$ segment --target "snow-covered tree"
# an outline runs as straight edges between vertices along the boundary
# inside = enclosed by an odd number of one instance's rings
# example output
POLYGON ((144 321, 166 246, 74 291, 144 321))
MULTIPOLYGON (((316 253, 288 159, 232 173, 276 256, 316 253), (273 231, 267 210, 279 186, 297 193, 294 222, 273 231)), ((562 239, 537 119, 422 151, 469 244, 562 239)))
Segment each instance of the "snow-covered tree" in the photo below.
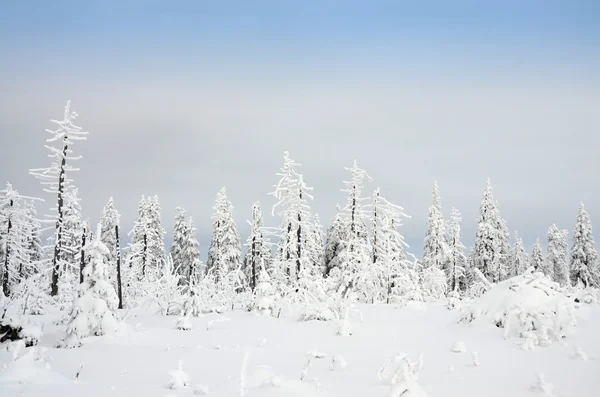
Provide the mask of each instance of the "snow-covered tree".
POLYGON ((589 215, 585 209, 583 204, 581 204, 575 227, 573 234, 573 244, 571 252, 570 273, 571 271, 571 282, 575 285, 580 283, 587 287, 597 285, 598 281, 597 278, 598 266, 597 261, 598 257, 592 232, 592 224, 589 215))
POLYGON ((32 169, 30 173, 40 179, 45 191, 57 196, 56 214, 48 215, 55 224, 54 243, 52 259, 51 296, 57 296, 59 291, 58 287, 64 248, 62 244, 64 231, 64 193, 70 190, 72 180, 66 175, 78 170, 72 166, 72 162, 78 160, 81 156, 73 156, 72 147, 75 141, 86 139, 87 132, 82 131, 81 127, 75 125, 74 121, 78 115, 70 110, 70 101, 66 103, 63 120, 50 120, 58 126, 55 130, 45 130, 53 136, 46 141, 50 144, 44 146, 50 151, 49 157, 54 159, 48 168, 32 169), (53 143, 60 143, 60 148, 49 145, 53 143))
POLYGON ((70 348, 81 346, 81 339, 86 337, 103 335, 113 333, 118 329, 119 325, 114 313, 118 305, 118 297, 108 278, 108 260, 109 250, 100 240, 102 226, 98 223, 96 238, 84 248, 91 257, 90 263, 84 270, 84 283, 80 284, 81 295, 75 302, 71 314, 71 318, 68 325, 65 338, 58 346, 70 348))
POLYGON ((305 242, 307 249, 307 253, 309 257, 310 266, 314 267, 314 272, 323 275, 325 272, 325 260, 324 256, 325 252, 323 227, 320 221, 320 216, 316 213, 308 224, 312 226, 308 233, 305 233, 305 242))
POLYGON ((372 261, 371 270, 381 282, 375 287, 380 289, 373 292, 371 299, 379 299, 387 303, 407 299, 407 284, 412 282, 416 283, 417 279, 410 279, 411 274, 409 270, 410 264, 407 259, 404 249, 408 247, 398 229, 402 224, 402 220, 409 217, 400 206, 393 204, 381 195, 379 187, 374 192, 371 205, 372 245, 372 261))
POLYGON ((120 223, 120 215, 114 206, 114 202, 111 196, 102 211, 101 218, 101 240, 109 250, 108 258, 109 270, 109 278, 117 293, 119 301, 119 309, 123 309, 122 278, 121 260, 120 239, 119 229, 120 223))
POLYGON ((569 278, 570 276, 568 258, 568 230, 561 230, 554 224, 548 229, 547 244, 547 259, 549 270, 553 276, 553 280, 560 284, 563 287, 570 284, 569 278))
POLYGON ((11 184, 7 183, 6 188, 0 192, 0 272, 3 296, 9 297, 17 285, 33 272, 32 256, 35 252, 30 249, 32 241, 32 225, 36 222, 31 217, 31 207, 33 199, 22 196, 14 189, 11 184))
POLYGON ((280 215, 282 219, 281 229, 277 252, 277 263, 284 268, 287 275, 292 283, 298 279, 303 266, 312 266, 310 256, 307 250, 306 244, 308 240, 306 236, 314 229, 309 211, 308 200, 314 199, 310 193, 313 189, 304 182, 303 177, 297 170, 300 164, 291 159, 287 150, 284 154, 284 164, 277 176, 281 177, 271 194, 278 200, 272 209, 272 215, 280 215))
POLYGON ((441 208, 441 201, 439 192, 437 182, 434 182, 433 193, 433 203, 429 208, 429 212, 426 235, 424 241, 422 265, 422 269, 426 269, 432 266, 442 269, 447 270, 450 255, 448 247, 446 243, 445 226, 441 208))
POLYGON ((237 229, 233 216, 233 204, 228 200, 225 186, 217 194, 214 208, 213 223, 213 232, 209 249, 207 262, 206 266, 207 272, 214 274, 217 282, 221 281, 231 272, 241 267, 241 238, 237 229))
POLYGON ((188 217, 186 211, 182 208, 178 206, 175 221, 173 236, 173 241, 171 249, 171 255, 173 259, 173 263, 175 270, 181 277, 181 282, 183 285, 196 284, 200 276, 200 271, 202 263, 200 259, 199 244, 196 235, 196 230, 191 217, 188 217))
POLYGON ((337 211, 335 217, 327 231, 324 257, 325 265, 325 274, 328 276, 332 269, 340 267, 340 255, 343 250, 343 242, 347 240, 348 228, 345 219, 342 215, 341 207, 337 204, 337 211))
POLYGON ((491 180, 488 178, 482 202, 480 208, 480 213, 473 250, 473 266, 480 270, 486 277, 489 281, 496 282, 504 280, 507 276, 508 236, 506 230, 506 224, 500 216, 497 202, 493 199, 491 180))
POLYGON ((272 261, 271 248, 271 244, 266 235, 261 208, 259 202, 255 202, 252 208, 252 220, 250 223, 250 232, 246 244, 246 253, 244 263, 244 274, 253 292, 259 283, 259 277, 263 263, 266 271, 271 265, 272 261))
POLYGON ((62 258, 64 262, 62 271, 72 272, 76 273, 78 268, 80 255, 82 246, 83 226, 81 216, 81 209, 80 200, 77 187, 64 192, 63 230, 62 238, 63 240, 61 244, 64 254, 62 258))
POLYGON ((509 276, 512 277, 523 274, 530 266, 530 262, 529 257, 524 247, 524 244, 522 238, 520 238, 517 231, 515 231, 514 236, 514 245, 511 250, 510 257, 510 265, 509 276))
POLYGON ((461 228, 460 223, 462 220, 461 214, 456 208, 452 208, 451 216, 449 226, 447 242, 449 247, 450 257, 447 268, 448 287, 449 291, 465 291, 467 286, 466 273, 466 263, 467 259, 464 253, 465 246, 463 244, 461 240, 461 228))
POLYGON ((539 238, 537 238, 533 248, 530 263, 534 270, 545 273, 544 259, 542 249, 541 243, 539 238))
POLYGON ((160 222, 160 209, 157 196, 146 198, 142 196, 138 210, 138 217, 130 234, 132 234, 131 241, 127 250, 126 260, 127 266, 127 282, 125 294, 129 299, 128 305, 135 305, 136 300, 146 298, 148 294, 145 287, 162 277, 165 271, 166 257, 164 246, 164 237, 165 231, 160 222))
POLYGON ((353 166, 345 169, 351 173, 352 179, 344 182, 345 188, 341 191, 348 194, 347 203, 343 210, 343 215, 348 228, 346 240, 342 242, 343 250, 340 256, 340 276, 342 296, 348 297, 352 294, 357 299, 367 302, 379 283, 375 278, 376 275, 372 268, 372 256, 369 241, 367 225, 370 220, 370 215, 363 203, 370 198, 362 196, 365 178, 371 179, 366 171, 358 167, 355 160, 353 166))

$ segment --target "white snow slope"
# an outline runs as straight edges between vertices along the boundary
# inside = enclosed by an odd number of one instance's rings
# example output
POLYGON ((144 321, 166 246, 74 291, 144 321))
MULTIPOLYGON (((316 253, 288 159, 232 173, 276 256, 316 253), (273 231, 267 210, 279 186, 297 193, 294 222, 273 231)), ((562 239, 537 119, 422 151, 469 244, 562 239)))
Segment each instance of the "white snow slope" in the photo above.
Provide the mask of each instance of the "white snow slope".
MULTIPOLYGON (((230 321, 219 322, 219 326, 207 327, 210 321, 220 319, 222 315, 212 314, 190 319, 193 330, 185 331, 175 329, 176 317, 163 317, 137 311, 127 314, 126 329, 116 336, 95 337, 84 340, 84 346, 77 349, 59 349, 52 347, 64 336, 64 326, 52 325, 51 317, 30 317, 31 321, 46 322, 40 345, 47 350, 39 352, 49 364, 32 361, 31 356, 13 362, 14 351, 9 353, 4 345, 0 354, 0 396, 81 397, 128 396, 160 397, 204 395, 230 397, 305 396, 376 397, 389 395, 393 386, 378 379, 379 369, 396 354, 405 353, 414 362, 423 354, 423 366, 417 381, 429 396, 458 397, 513 397, 543 395, 531 388, 540 372, 553 387, 553 395, 563 397, 597 397, 600 391, 600 306, 584 304, 578 311, 578 324, 574 334, 549 347, 538 347, 531 351, 524 351, 511 339, 504 339, 502 330, 490 324, 458 324, 458 311, 449 311, 440 304, 411 304, 404 307, 385 305, 359 306, 364 318, 362 324, 357 315, 352 315, 352 336, 337 336, 334 322, 299 322, 290 317, 277 319, 239 311, 225 314, 230 321), (180 359, 190 380, 188 388, 169 389, 170 371, 177 370, 180 359), (455 354, 449 347, 462 340, 468 349, 467 354, 455 354), (587 354, 588 360, 575 359, 578 347, 587 354), (347 366, 331 365, 334 355, 338 362, 343 359, 347 366), (316 356, 305 370, 308 352, 316 356), (477 352, 479 366, 473 366, 472 352, 477 352), (250 354, 243 371, 242 364, 246 351, 250 354), (83 364, 76 382, 75 375, 83 364)), ((19 358, 35 347, 17 351, 19 358)))

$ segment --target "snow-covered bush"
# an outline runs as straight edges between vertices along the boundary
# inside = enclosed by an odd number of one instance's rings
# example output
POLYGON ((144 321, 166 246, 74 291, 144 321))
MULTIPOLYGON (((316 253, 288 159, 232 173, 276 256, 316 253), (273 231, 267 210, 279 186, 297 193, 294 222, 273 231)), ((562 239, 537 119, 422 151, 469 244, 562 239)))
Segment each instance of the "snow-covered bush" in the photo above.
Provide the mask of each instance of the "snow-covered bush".
POLYGON ((576 323, 574 316, 574 302, 563 294, 559 286, 541 273, 533 273, 531 268, 525 274, 513 277, 497 284, 489 286, 489 290, 479 297, 462 315, 458 321, 469 323, 481 321, 504 329, 504 337, 515 336, 529 340, 534 345, 548 345, 565 337, 576 323))
POLYGON ((179 330, 185 330, 187 331, 192 329, 192 326, 190 320, 188 316, 182 316, 177 319, 176 324, 176 328, 179 330))
POLYGON ((37 345, 42 334, 41 328, 34 325, 23 325, 18 318, 5 317, 0 319, 0 343, 5 343, 3 342, 22 340, 26 347, 37 345))
POLYGON ((454 343, 451 349, 452 352, 458 353, 462 353, 467 351, 467 349, 465 343, 461 341, 458 341, 454 343))
POLYGON ((431 266, 422 270, 421 275, 421 290, 425 301, 435 301, 444 297, 447 291, 447 281, 445 272, 441 269, 435 266, 431 266))
POLYGON ((173 389, 177 389, 186 388, 190 386, 190 378, 188 374, 183 370, 183 363, 180 359, 178 363, 178 368, 169 372, 170 378, 168 384, 168 388, 173 389))
POLYGON ((84 282, 80 285, 81 295, 74 303, 66 333, 65 339, 59 343, 59 347, 73 348, 81 346, 81 339, 89 336, 111 334, 119 328, 119 323, 114 313, 118 305, 118 297, 108 278, 107 257, 109 250, 100 240, 100 223, 94 240, 84 248, 90 256, 90 261, 84 270, 84 282))
POLYGON ((263 264, 258 276, 258 283, 255 289, 255 295, 254 299, 253 310, 263 315, 273 315, 275 306, 275 295, 273 286, 272 286, 270 277, 265 269, 263 264))
POLYGON ((400 353, 391 358, 379 371, 379 379, 384 382, 393 385, 388 396, 391 397, 427 397, 426 393, 418 383, 418 376, 422 368, 423 362, 423 355, 415 362, 411 361, 406 354, 400 353))
POLYGON ((539 372, 536 376, 536 380, 531 387, 532 392, 537 392, 541 393, 546 396, 552 396, 553 394, 553 385, 545 380, 545 377, 543 373, 539 372))

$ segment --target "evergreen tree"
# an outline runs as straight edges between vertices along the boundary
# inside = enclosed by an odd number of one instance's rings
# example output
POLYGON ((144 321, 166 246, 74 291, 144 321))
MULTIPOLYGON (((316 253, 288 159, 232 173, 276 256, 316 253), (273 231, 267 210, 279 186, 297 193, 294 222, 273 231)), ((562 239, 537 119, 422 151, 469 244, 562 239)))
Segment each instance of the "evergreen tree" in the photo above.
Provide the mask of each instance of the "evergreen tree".
POLYGON ((569 278, 568 247, 568 230, 559 230, 557 226, 554 224, 548 229, 547 244, 547 259, 549 270, 553 277, 553 280, 558 283, 563 287, 569 285, 569 278))
POLYGON ((249 222, 251 227, 246 246, 246 253, 244 263, 244 274, 249 283, 250 288, 254 291, 260 282, 259 278, 263 264, 266 271, 270 267, 272 262, 271 251, 271 245, 265 233, 264 225, 261 208, 259 202, 255 202, 252 208, 252 222, 249 222))
POLYGON ((480 213, 473 250, 473 266, 480 270, 490 282, 499 282, 505 279, 508 273, 507 264, 507 251, 508 245, 507 240, 508 236, 505 223, 500 216, 497 203, 493 197, 491 184, 491 180, 488 178, 484 195, 480 208, 480 213))
POLYGON ((465 291, 467 286, 466 275, 466 263, 467 259, 464 253, 465 248, 461 240, 461 228, 460 223, 462 220, 461 214, 456 208, 452 208, 448 234, 448 243, 450 254, 449 266, 447 268, 447 275, 449 291, 465 291))
POLYGON ((590 286, 594 286, 598 284, 597 275, 597 260, 598 256, 595 247, 595 242, 593 237, 591 220, 582 203, 581 205, 573 234, 573 244, 571 252, 571 261, 570 266, 571 278, 571 282, 575 285, 579 283, 586 287, 590 286))
POLYGON ((147 229, 148 237, 148 245, 149 263, 148 261, 149 270, 159 277, 163 274, 166 260, 166 251, 164 241, 164 237, 166 232, 162 225, 160 213, 161 209, 158 196, 155 195, 147 200, 148 210, 148 225, 147 229))
POLYGON ((80 285, 81 296, 76 300, 71 313, 71 319, 68 326, 65 339, 61 342, 60 346, 70 348, 81 346, 81 339, 86 337, 103 335, 116 331, 119 325, 114 313, 118 305, 118 297, 108 278, 108 261, 109 249, 100 241, 101 227, 99 223, 96 238, 84 248, 91 257, 90 263, 84 270, 84 283, 80 285))
POLYGON ((109 279, 117 292, 119 303, 119 309, 123 308, 122 283, 121 261, 120 242, 119 228, 120 222, 120 215, 114 206, 114 202, 111 196, 102 211, 101 218, 101 234, 100 239, 108 249, 109 253, 107 258, 108 262, 108 269, 109 279))
POLYGON ((340 255, 343 249, 343 243, 348 237, 348 228, 344 218, 342 215, 341 208, 338 204, 336 215, 331 225, 327 231, 325 250, 324 255, 325 275, 329 275, 332 269, 340 267, 340 255))
MULTIPOLYGON (((308 199, 313 199, 309 192, 313 189, 304 182, 303 177, 297 170, 300 164, 291 159, 287 150, 284 154, 284 164, 277 176, 281 178, 271 194, 278 200, 272 209, 272 215, 280 215, 283 219, 277 253, 277 263, 284 268, 291 283, 297 281, 303 266, 313 266, 306 244, 310 240, 306 237, 314 230, 309 211, 308 199)), ((313 272, 314 268, 308 271, 313 272)))
POLYGON ((171 255, 176 273, 180 275, 180 285, 187 285, 191 284, 196 285, 199 280, 201 264, 199 248, 199 243, 196 236, 196 229, 194 226, 192 218, 187 216, 186 211, 182 208, 178 206, 175 221, 171 251, 171 255))
POLYGON ((544 259, 542 249, 539 238, 537 238, 535 243, 533 249, 530 262, 535 271, 545 273, 544 259))
POLYGON ((514 238, 514 246, 511 250, 510 257, 510 267, 509 276, 512 277, 520 275, 524 273, 528 269, 530 265, 530 261, 528 256, 525 250, 522 238, 519 237, 518 232, 515 231, 514 238))
POLYGON ((427 230, 424 242, 422 268, 426 269, 432 266, 448 271, 447 266, 449 262, 449 250, 445 240, 445 226, 441 208, 441 202, 437 182, 434 182, 433 193, 433 202, 429 209, 429 213, 427 225, 427 230))
POLYGON ((59 276, 65 248, 62 246, 64 230, 64 216, 65 192, 69 191, 72 180, 68 178, 67 174, 79 170, 70 164, 81 157, 72 156, 72 148, 74 141, 86 139, 87 132, 83 132, 81 128, 73 124, 78 114, 70 111, 70 100, 65 107, 63 120, 50 120, 58 126, 56 130, 45 130, 53 136, 46 141, 50 143, 60 142, 60 149, 47 144, 46 146, 53 161, 49 168, 31 169, 30 173, 40 179, 45 191, 57 196, 56 214, 49 215, 55 222, 54 243, 52 261, 51 296, 58 295, 59 276))
POLYGON ((343 250, 340 256, 341 269, 340 276, 342 297, 354 294, 359 300, 368 301, 373 292, 369 290, 375 288, 373 276, 371 248, 369 242, 367 224, 371 215, 365 209, 363 203, 370 197, 361 197, 365 178, 371 179, 365 170, 358 167, 355 160, 352 168, 344 168, 352 174, 351 181, 344 181, 345 188, 341 191, 348 194, 347 204, 344 208, 343 213, 348 229, 347 239, 342 242, 343 250))
POLYGON ((29 205, 26 203, 33 200, 20 195, 17 191, 13 189, 11 184, 7 183, 6 188, 0 192, 0 248, 0 261, 1 291, 4 296, 9 297, 14 291, 17 285, 26 278, 26 275, 32 273, 32 266, 31 257, 33 253, 30 249, 31 235, 31 225, 34 220, 30 218, 29 205))
POLYGON ((233 206, 227 198, 225 186, 217 193, 214 209, 213 222, 213 232, 209 249, 207 263, 206 267, 208 272, 213 274, 217 282, 223 281, 228 274, 240 268, 241 262, 241 239, 233 218, 233 206))
POLYGON ((75 273, 79 265, 80 252, 82 247, 83 227, 81 216, 81 206, 77 187, 64 192, 63 232, 61 236, 63 240, 61 244, 64 253, 62 258, 64 262, 62 271, 75 273))

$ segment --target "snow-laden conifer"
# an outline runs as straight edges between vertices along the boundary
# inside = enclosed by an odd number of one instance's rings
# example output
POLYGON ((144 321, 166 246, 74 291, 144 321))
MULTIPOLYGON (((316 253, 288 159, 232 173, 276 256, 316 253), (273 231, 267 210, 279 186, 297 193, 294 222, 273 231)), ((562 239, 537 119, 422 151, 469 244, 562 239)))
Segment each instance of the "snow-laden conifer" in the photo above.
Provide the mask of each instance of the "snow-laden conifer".
POLYGON ((102 211, 101 218, 101 234, 100 238, 109 250, 108 260, 109 268, 109 278, 117 293, 119 300, 119 308, 123 308, 122 280, 123 278, 121 265, 120 236, 120 215, 114 206, 114 202, 111 196, 102 211))
POLYGON ((561 230, 554 224, 548 229, 547 244, 547 259, 549 270, 553 276, 553 280, 563 287, 570 284, 569 279, 570 275, 568 257, 568 230, 561 230))
POLYGON ((589 215, 585 209, 583 204, 581 204, 575 227, 573 233, 573 243, 571 251, 570 271, 571 273, 571 282, 575 285, 580 283, 584 286, 593 286, 598 284, 597 273, 597 261, 598 257, 592 232, 592 224, 589 215))
POLYGON ((225 186, 217 194, 215 202, 213 218, 213 230, 206 267, 207 271, 215 276, 217 282, 225 279, 230 272, 240 269, 241 265, 241 238, 237 229, 233 216, 233 204, 228 200, 225 186))
POLYGON ((175 222, 173 236, 173 241, 171 249, 171 255, 173 259, 173 263, 175 270, 181 277, 181 282, 183 285, 196 284, 199 279, 202 263, 200 259, 199 244, 196 235, 196 230, 191 217, 188 217, 186 211, 182 208, 178 207, 175 222))
POLYGON ((249 221, 250 227, 250 232, 246 244, 246 253, 244 261, 244 274, 251 290, 255 290, 259 282, 259 277, 261 270, 261 264, 264 264, 265 269, 269 269, 272 263, 271 244, 269 240, 265 228, 261 208, 259 202, 255 202, 252 208, 252 222, 249 221))
POLYGON ((530 263, 534 270, 545 273, 544 270, 544 259, 541 245, 539 237, 537 238, 535 243, 533 247, 530 263))
POLYGON ((348 228, 342 213, 341 208, 338 204, 336 214, 330 226, 327 231, 324 257, 325 267, 325 274, 328 276, 332 269, 340 267, 340 255, 343 250, 343 242, 347 240, 348 228))
POLYGON ((493 197, 491 184, 491 180, 488 178, 481 205, 479 218, 473 250, 473 266, 481 271, 489 281, 496 282, 504 280, 507 275, 507 261, 508 249, 506 225, 500 216, 497 203, 493 197))
POLYGON ((514 245, 511 250, 509 264, 510 262, 509 272, 509 276, 512 277, 523 274, 530 266, 530 260, 528 255, 524 247, 523 239, 519 236, 517 231, 515 231, 514 236, 514 245))
POLYGON ((447 270, 447 266, 450 254, 449 249, 446 243, 445 224, 441 207, 441 200, 438 188, 437 182, 434 182, 433 193, 433 202, 429 209, 426 235, 424 241, 422 265, 422 269, 426 269, 432 266, 442 269, 447 270))
POLYGON ((449 225, 447 242, 450 254, 447 269, 447 275, 449 291, 459 291, 464 292, 467 286, 466 273, 466 263, 467 259, 464 253, 465 248, 461 240, 461 228, 460 224, 462 220, 461 214, 456 208, 452 208, 451 216, 449 225))
POLYGON ((108 261, 109 249, 100 241, 101 225, 98 225, 95 239, 84 248, 91 257, 89 265, 84 270, 84 283, 80 284, 81 295, 74 303, 65 338, 58 346, 69 348, 81 346, 81 340, 86 337, 103 335, 113 333, 118 329, 119 325, 114 313, 118 305, 118 297, 108 278, 108 261))
POLYGON ((314 229, 311 219, 308 201, 314 199, 310 193, 313 189, 306 184, 301 173, 297 170, 301 165, 290 158, 287 150, 284 154, 284 163, 280 172, 276 174, 280 179, 271 193, 277 200, 272 209, 272 216, 278 215, 282 217, 280 236, 278 244, 276 262, 285 272, 291 284, 298 279, 303 266, 312 266, 309 253, 306 246, 309 234, 314 229))
POLYGON ((52 265, 51 288, 51 296, 57 296, 59 291, 58 286, 64 248, 62 244, 64 231, 64 193, 70 190, 72 180, 69 175, 78 169, 72 166, 73 162, 82 157, 73 155, 72 147, 75 141, 86 139, 87 132, 82 131, 81 127, 75 125, 74 122, 78 115, 70 110, 70 101, 68 101, 64 109, 64 116, 62 120, 50 120, 58 127, 54 130, 45 130, 53 136, 47 140, 48 144, 44 146, 50 151, 51 164, 48 168, 34 169, 30 170, 30 173, 40 179, 45 191, 57 197, 57 205, 48 216, 55 227, 51 259, 52 265), (58 143, 58 147, 50 145, 58 143))
POLYGON ((35 225, 36 220, 31 218, 31 208, 34 199, 22 196, 8 182, 5 189, 0 192, 0 267, 1 291, 4 296, 9 297, 14 291, 17 285, 34 272, 35 263, 31 261, 35 251, 31 249, 33 234, 32 225, 35 225))

